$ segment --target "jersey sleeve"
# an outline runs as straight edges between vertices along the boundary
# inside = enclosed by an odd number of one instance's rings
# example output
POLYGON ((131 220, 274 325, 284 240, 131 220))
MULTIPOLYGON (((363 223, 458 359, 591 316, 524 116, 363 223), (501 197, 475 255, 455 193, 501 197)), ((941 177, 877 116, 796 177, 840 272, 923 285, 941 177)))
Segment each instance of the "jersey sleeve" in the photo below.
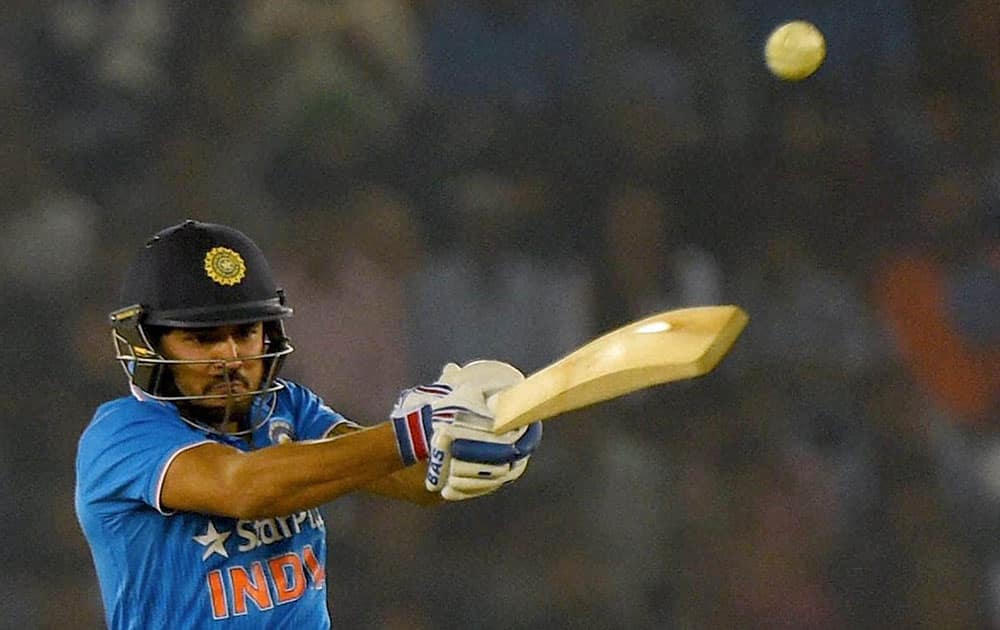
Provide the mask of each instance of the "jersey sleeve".
POLYGON ((327 437, 343 427, 360 428, 358 424, 348 419, 330 407, 316 394, 304 386, 294 383, 285 383, 292 400, 297 423, 297 428, 296 432, 300 440, 309 440, 327 437))
POLYGON ((78 485, 82 500, 91 504, 119 504, 123 502, 139 502, 147 504, 165 515, 171 514, 160 505, 160 494, 165 473, 174 459, 182 452, 211 440, 170 414, 143 411, 135 408, 146 403, 129 406, 131 413, 121 409, 113 409, 100 414, 80 438, 77 459, 78 485))

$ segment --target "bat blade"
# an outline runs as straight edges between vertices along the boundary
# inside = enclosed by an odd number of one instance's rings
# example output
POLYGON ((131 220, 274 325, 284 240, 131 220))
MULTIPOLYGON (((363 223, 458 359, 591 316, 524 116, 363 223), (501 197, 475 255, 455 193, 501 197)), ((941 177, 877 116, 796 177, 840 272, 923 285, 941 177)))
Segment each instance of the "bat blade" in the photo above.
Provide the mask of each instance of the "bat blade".
POLYGON ((498 434, 576 409, 656 385, 701 376, 711 371, 729 351, 750 319, 739 306, 727 305, 687 308, 664 312, 632 323, 599 337, 528 377, 522 382, 491 397, 488 403, 495 415, 493 431, 498 434))

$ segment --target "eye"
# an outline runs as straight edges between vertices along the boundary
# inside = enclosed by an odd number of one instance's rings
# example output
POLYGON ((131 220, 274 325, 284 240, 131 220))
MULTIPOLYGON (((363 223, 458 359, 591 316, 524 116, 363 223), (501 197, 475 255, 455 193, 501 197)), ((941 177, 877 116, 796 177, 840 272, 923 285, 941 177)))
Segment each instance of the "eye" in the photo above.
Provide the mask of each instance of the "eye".
POLYGON ((239 326, 237 330, 238 337, 242 339, 249 339, 254 337, 260 333, 262 326, 257 323, 252 324, 247 324, 239 326))
POLYGON ((196 343, 204 345, 214 343, 218 339, 218 335, 213 333, 209 331, 201 332, 194 333, 191 337, 196 343))

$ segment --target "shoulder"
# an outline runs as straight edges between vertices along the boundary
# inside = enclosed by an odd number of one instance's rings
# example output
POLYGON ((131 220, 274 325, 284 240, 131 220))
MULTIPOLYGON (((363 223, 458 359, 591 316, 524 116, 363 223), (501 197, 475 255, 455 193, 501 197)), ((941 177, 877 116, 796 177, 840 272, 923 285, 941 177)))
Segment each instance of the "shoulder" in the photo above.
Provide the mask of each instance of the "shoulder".
POLYGON ((308 413, 320 409, 330 413, 336 413, 320 396, 307 386, 290 380, 278 379, 284 387, 278 394, 278 407, 290 412, 303 412, 308 413))
POLYGON ((280 379, 281 384, 285 387, 278 393, 278 403, 274 413, 276 417, 290 419, 297 428, 298 435, 303 439, 311 439, 321 437, 333 426, 348 421, 341 414, 333 409, 318 395, 307 387, 296 382, 280 379))
POLYGON ((139 400, 133 396, 127 395, 105 402, 96 409, 94 416, 95 420, 105 417, 128 415, 177 415, 176 409, 172 404, 151 400, 139 400))
POLYGON ((191 434, 195 430, 185 424, 173 405, 156 401, 141 401, 129 396, 106 402, 98 407, 92 419, 80 436, 79 443, 78 456, 83 457, 94 449, 104 449, 108 444, 127 440, 142 435, 148 435, 152 437, 165 437, 171 433, 191 434))
POLYGON ((122 426, 146 419, 174 418, 179 420, 179 416, 173 406, 154 401, 140 401, 130 396, 126 396, 103 403, 97 408, 91 421, 81 436, 81 440, 85 439, 92 433, 106 432, 119 430, 122 426))
POLYGON ((309 396, 317 396, 309 387, 295 381, 280 378, 276 380, 284 387, 280 392, 279 396, 286 397, 292 399, 296 399, 309 396))
POLYGON ((279 378, 278 382, 284 387, 278 393, 278 403, 279 407, 283 407, 290 411, 294 411, 315 405, 324 404, 321 398, 312 390, 306 386, 296 382, 279 378))
POLYGON ((77 510, 81 515, 92 514, 92 505, 103 504, 102 511, 122 511, 125 504, 144 503, 160 511, 159 492, 165 470, 174 456, 184 449, 210 440, 205 434, 184 422, 173 405, 156 401, 140 401, 133 398, 120 398, 101 405, 80 438, 76 455, 76 492, 77 510))

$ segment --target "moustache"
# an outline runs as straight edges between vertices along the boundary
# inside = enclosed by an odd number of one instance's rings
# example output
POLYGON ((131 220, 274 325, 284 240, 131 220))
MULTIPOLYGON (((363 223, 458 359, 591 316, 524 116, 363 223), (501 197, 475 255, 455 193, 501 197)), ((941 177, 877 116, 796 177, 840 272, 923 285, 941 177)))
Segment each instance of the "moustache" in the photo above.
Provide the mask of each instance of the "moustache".
POLYGON ((222 387, 236 385, 240 385, 247 389, 250 387, 249 380, 244 376, 238 372, 234 371, 215 379, 207 385, 207 391, 221 386, 222 387))

